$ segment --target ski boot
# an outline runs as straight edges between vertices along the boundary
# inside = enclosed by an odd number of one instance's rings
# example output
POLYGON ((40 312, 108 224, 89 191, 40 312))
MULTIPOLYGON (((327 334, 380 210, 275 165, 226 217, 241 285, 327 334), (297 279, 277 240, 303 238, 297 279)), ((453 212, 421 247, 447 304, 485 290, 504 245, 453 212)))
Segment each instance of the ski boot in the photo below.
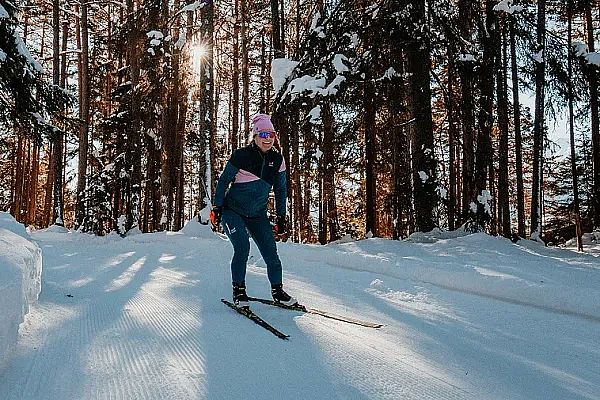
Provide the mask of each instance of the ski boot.
POLYGON ((245 282, 237 283, 233 282, 233 302, 237 307, 244 308, 249 308, 250 304, 249 299, 246 293, 245 282))
POLYGON ((272 285, 272 297, 275 302, 283 304, 287 306, 293 306, 298 304, 297 300, 286 293, 283 289, 282 284, 278 284, 276 285, 272 285))

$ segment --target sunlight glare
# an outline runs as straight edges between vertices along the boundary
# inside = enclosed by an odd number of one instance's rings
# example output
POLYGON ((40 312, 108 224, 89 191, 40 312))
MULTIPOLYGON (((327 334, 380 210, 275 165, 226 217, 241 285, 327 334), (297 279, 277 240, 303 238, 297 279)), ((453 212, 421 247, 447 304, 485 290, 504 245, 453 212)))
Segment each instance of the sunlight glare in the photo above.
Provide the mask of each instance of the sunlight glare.
POLYGON ((193 45, 190 52, 191 60, 193 64, 195 69, 200 68, 203 62, 205 61, 208 54, 207 47, 202 43, 198 42, 193 45))

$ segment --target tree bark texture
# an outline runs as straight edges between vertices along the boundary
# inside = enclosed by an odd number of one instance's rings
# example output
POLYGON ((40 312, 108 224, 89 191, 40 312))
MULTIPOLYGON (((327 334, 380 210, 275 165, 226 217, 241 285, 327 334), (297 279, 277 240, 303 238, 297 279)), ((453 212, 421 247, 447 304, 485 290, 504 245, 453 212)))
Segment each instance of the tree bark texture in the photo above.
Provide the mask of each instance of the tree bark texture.
POLYGON ((541 240, 542 236, 542 205, 543 171, 544 149, 544 133, 545 77, 545 16, 546 4, 545 0, 538 0, 537 31, 537 47, 540 57, 536 63, 535 68, 535 78, 536 90, 535 105, 534 138, 533 149, 534 153, 532 186, 530 234, 532 239, 537 240, 541 240))
MULTIPOLYGON (((416 230, 423 232, 429 232, 435 227, 434 216, 434 209, 437 203, 435 189, 437 184, 436 179, 436 165, 434 157, 434 146, 430 83, 431 75, 431 64, 429 44, 428 38, 415 34, 407 46, 408 71, 411 76, 410 80, 412 111, 415 120, 412 151, 413 163, 414 198, 416 222, 416 230)), ((414 0, 412 4, 413 21, 418 21, 418 24, 426 24, 425 3, 414 0)))

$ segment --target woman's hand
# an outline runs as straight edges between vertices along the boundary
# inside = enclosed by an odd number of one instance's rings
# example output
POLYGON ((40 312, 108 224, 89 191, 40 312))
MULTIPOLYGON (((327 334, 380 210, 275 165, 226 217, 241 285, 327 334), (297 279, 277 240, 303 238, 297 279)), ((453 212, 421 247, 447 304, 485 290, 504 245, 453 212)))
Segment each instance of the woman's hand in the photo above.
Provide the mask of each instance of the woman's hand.
POLYGON ((216 229, 221 222, 222 214, 222 207, 220 206, 213 206, 213 207, 210 213, 210 221, 214 229, 215 228, 216 229))
POLYGON ((284 216, 277 216, 275 227, 275 232, 277 235, 281 235, 287 232, 287 224, 286 217, 284 216))

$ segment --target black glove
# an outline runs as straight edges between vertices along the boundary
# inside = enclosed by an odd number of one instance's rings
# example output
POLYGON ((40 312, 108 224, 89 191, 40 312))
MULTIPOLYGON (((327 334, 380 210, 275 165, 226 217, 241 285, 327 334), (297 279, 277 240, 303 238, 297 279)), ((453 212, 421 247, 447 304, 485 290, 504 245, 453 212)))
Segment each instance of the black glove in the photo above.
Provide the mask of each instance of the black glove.
POLYGON ((284 216, 277 216, 276 221, 275 228, 275 232, 277 235, 281 235, 287 232, 287 224, 286 217, 284 216))
POLYGON ((212 225, 216 228, 221 222, 222 214, 222 207, 220 206, 213 206, 213 207, 210 213, 210 221, 212 225))

